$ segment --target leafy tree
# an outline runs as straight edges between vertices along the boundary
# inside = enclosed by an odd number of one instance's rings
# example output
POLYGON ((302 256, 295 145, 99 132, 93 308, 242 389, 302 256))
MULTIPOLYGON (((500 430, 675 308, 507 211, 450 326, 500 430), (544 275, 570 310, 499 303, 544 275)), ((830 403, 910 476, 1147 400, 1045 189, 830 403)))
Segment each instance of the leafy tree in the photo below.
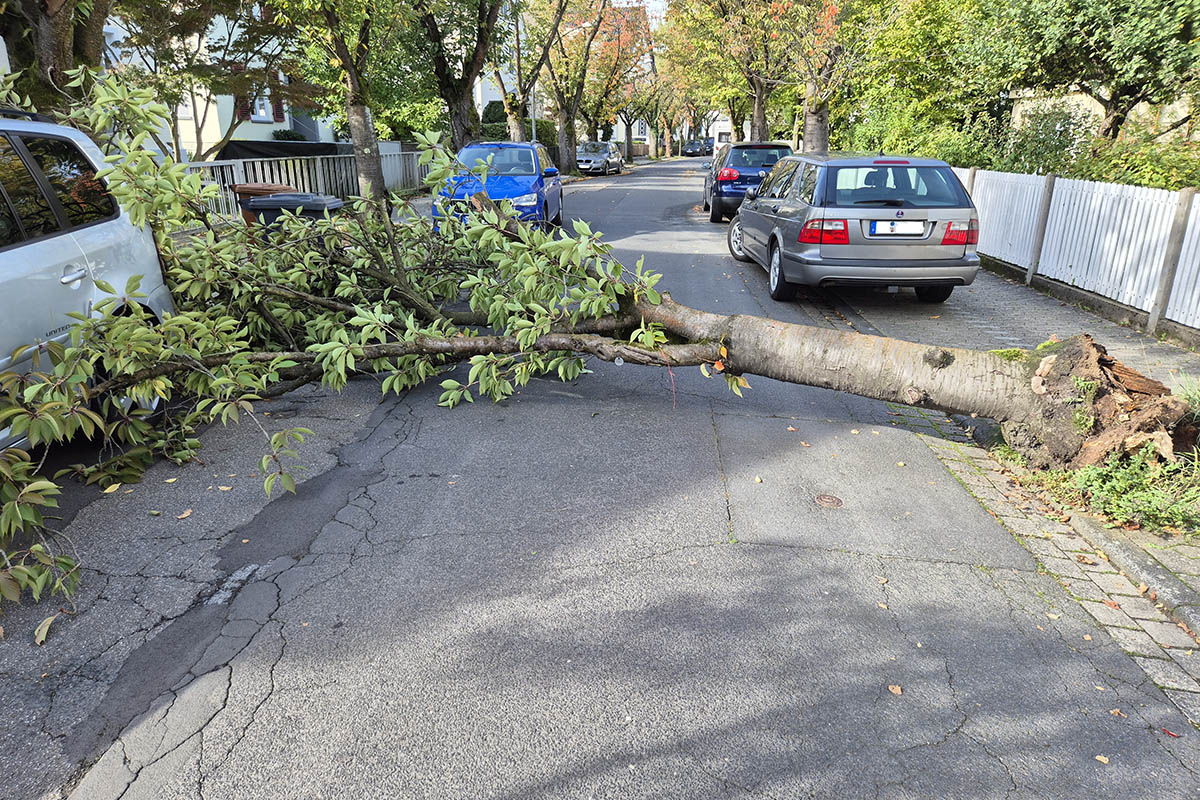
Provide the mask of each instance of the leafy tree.
POLYGON ((980 61, 986 68, 1009 72, 1016 86, 1061 91, 1077 88, 1098 102, 1105 109, 1100 135, 1116 139, 1133 108, 1142 102, 1167 103, 1179 98, 1200 76, 1200 4, 1187 0, 1011 0, 1005 3, 982 5, 989 24, 983 36, 975 39, 980 61))
POLYGON ((548 3, 530 3, 525 0, 515 0, 503 8, 501 21, 497 28, 497 34, 488 56, 488 63, 496 86, 500 89, 509 139, 516 142, 525 141, 525 127, 523 118, 528 112, 530 101, 568 7, 568 0, 552 0, 548 3), (504 74, 507 70, 515 77, 515 84, 510 87, 506 85, 504 74), (524 42, 521 36, 522 24, 525 28, 524 42))
POLYGON ((577 137, 576 124, 587 83, 588 71, 594 45, 602 27, 609 7, 608 0, 587 0, 579 5, 569 9, 553 38, 546 62, 546 68, 549 78, 548 85, 558 120, 558 149, 561 165, 566 169, 575 169, 577 137))
POLYGON ((606 123, 610 123, 629 98, 625 90, 635 75, 647 69, 651 43, 649 24, 645 5, 611 6, 606 10, 588 69, 579 114, 587 122, 589 138, 598 140, 600 128, 606 123))
POLYGON ((309 104, 313 87, 302 81, 282 81, 282 72, 292 65, 296 54, 294 31, 274 16, 240 0, 213 0, 187 5, 119 1, 112 12, 123 31, 116 43, 124 58, 110 67, 124 71, 132 82, 152 87, 156 98, 168 106, 169 149, 177 160, 185 160, 182 131, 187 128, 194 143, 193 160, 206 160, 217 154, 232 138, 244 119, 238 112, 231 115, 215 141, 204 141, 208 120, 216 111, 215 96, 232 95, 242 107, 250 107, 266 91, 274 103, 309 104), (178 111, 182 104, 192 109, 191 119, 181 119, 178 111))
POLYGON ((503 0, 415 0, 412 8, 422 35, 417 41, 418 52, 431 66, 438 93, 448 108, 450 136, 454 147, 460 148, 478 135, 480 121, 474 103, 474 87, 485 65, 489 49, 493 43, 503 0))
POLYGON ((767 107, 771 95, 793 68, 792 59, 780 37, 788 18, 776 9, 779 3, 764 3, 757 0, 672 0, 668 8, 666 32, 668 51, 675 53, 678 63, 688 63, 711 84, 713 97, 732 104, 737 96, 748 96, 751 110, 751 139, 764 140, 770 137, 767 121, 767 107))

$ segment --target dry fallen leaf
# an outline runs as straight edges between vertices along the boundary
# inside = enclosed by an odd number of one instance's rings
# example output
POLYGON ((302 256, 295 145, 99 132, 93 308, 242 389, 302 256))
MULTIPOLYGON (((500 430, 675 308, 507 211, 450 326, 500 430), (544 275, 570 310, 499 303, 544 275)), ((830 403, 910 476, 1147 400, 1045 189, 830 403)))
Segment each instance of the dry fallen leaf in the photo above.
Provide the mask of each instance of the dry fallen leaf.
POLYGON ((1104 764, 1108 764, 1110 759, 1105 756, 1101 755, 1096 755, 1094 759, 1104 764))
POLYGON ((245 538, 240 541, 243 543, 249 543, 250 540, 246 538, 245 538))
POLYGON ((157 510, 149 510, 148 513, 151 516, 156 516, 154 517, 161 516, 162 511, 157 510))
POLYGON ((788 426, 786 431, 793 432, 798 432, 797 428, 793 426, 788 426))
POLYGON ((222 486, 224 485, 216 487, 223 492, 232 491, 233 487, 231 486, 222 486))
POLYGON ((762 483, 763 479, 759 476, 755 476, 755 479, 754 479, 756 483, 762 483))
POLYGON ((885 577, 877 577, 878 580, 880 584, 887 584, 889 579, 885 577))
POLYGON ((903 691, 901 686, 893 684, 894 685, 888 685, 888 691, 897 696, 902 695, 903 691))
POLYGON ((858 429, 852 429, 851 432, 853 435, 857 435, 861 433, 860 432, 858 429))
POLYGON ((1053 620, 1057 620, 1061 618, 1061 615, 1048 612, 1045 612, 1045 614, 1049 619, 1053 620))
POLYGON ((897 464, 898 467, 903 467, 905 466, 905 462, 901 461, 897 462, 897 464))
POLYGON ((178 479, 179 478, 170 478, 164 480, 164 483, 171 484, 175 483, 178 479))
POLYGON ((1169 730, 1165 728, 1161 728, 1162 731, 1173 738, 1179 738, 1180 735, 1169 730))
POLYGON ((885 603, 880 602, 881 603, 877 603, 878 607, 887 611, 888 607, 885 603))
POLYGON ((181 520, 190 517, 192 513, 192 509, 188 508, 176 517, 181 520))
POLYGON ((1120 610, 1120 604, 1112 599, 1104 601, 1105 605, 1115 610, 1120 610))
POLYGON ((1084 634, 1082 638, 1086 641, 1091 641, 1093 637, 1089 634, 1084 634))
POLYGON ((1140 594, 1146 594, 1148 590, 1148 585, 1144 583, 1139 583, 1137 588, 1140 594))
POLYGON ((1113 708, 1109 713, 1116 717, 1120 717, 1125 718, 1128 716, 1118 708, 1113 708))
POLYGON ((108 487, 103 490, 103 494, 111 494, 115 492, 121 488, 121 483, 114 483, 108 487))
POLYGON ((802 441, 799 443, 804 447, 810 447, 811 445, 809 443, 802 441))
POLYGON ((1088 565, 1096 565, 1098 562, 1094 559, 1084 554, 1081 553, 1076 555, 1076 560, 1080 563, 1088 565))

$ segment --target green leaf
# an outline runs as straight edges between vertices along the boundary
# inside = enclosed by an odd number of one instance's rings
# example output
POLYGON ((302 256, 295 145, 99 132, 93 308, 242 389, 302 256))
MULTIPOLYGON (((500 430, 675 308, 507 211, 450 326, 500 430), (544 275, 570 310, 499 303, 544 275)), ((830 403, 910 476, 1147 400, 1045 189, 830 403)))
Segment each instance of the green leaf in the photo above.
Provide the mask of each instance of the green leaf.
POLYGON ((48 635, 51 625, 58 618, 59 612, 53 615, 44 619, 37 627, 34 634, 34 641, 39 646, 43 645, 48 635))

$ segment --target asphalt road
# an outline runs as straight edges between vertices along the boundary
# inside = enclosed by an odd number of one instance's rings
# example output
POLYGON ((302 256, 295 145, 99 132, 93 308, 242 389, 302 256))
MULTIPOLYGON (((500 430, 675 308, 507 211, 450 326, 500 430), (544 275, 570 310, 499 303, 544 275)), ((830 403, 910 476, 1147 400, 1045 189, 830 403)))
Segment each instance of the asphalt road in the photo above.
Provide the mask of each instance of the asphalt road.
MULTIPOLYGON (((374 384, 358 381, 337 398, 310 389, 272 404, 268 425, 304 424, 318 432, 303 454, 312 474, 297 494, 266 502, 251 472, 263 445, 249 426, 206 432, 203 464, 156 466, 132 495, 106 495, 83 507, 70 528, 92 565, 77 614, 41 650, 13 639, 0 652, 2 797, 110 798, 802 798, 1188 798, 1196 795, 1200 737, 1137 667, 960 485, 916 434, 896 426, 885 404, 756 378, 743 401, 697 373, 601 364, 574 385, 540 380, 506 403, 438 409, 436 385, 380 404, 374 384), (821 507, 816 495, 835 495, 842 507, 821 507)), ((910 295, 857 297, 811 293, 792 305, 769 300, 765 272, 727 257, 723 230, 698 212, 699 160, 656 165, 567 187, 567 215, 587 219, 631 262, 642 253, 677 300, 704 308, 874 331, 874 319, 936 325, 910 295), (886 312, 860 315, 864 302, 886 312)), ((45 612, 21 609, 5 625, 12 630, 45 612)))

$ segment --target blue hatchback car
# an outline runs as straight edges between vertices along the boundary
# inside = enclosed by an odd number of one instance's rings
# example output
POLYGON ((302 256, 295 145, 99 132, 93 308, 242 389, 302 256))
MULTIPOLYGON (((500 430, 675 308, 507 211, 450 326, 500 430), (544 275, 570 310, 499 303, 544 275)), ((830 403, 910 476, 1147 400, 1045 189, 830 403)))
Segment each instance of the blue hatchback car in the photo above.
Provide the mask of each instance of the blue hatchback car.
POLYGON ((792 148, 786 144, 770 143, 727 143, 722 145, 711 162, 705 164, 705 176, 703 208, 710 212, 710 222, 721 222, 724 217, 733 217, 742 203, 746 189, 752 186, 757 187, 779 160, 792 154, 792 148))
MULTIPOLYGON (((476 175, 464 172, 449 178, 439 193, 440 204, 450 213, 460 209, 459 218, 465 216, 468 198, 486 188, 486 195, 494 201, 510 200, 522 220, 547 225, 560 225, 563 218, 563 189, 559 171, 552 162, 545 146, 539 143, 487 142, 467 145, 456 155, 459 161, 471 168, 491 157, 491 167, 485 187, 476 175)), ((433 213, 435 221, 441 215, 435 202, 433 213)))

